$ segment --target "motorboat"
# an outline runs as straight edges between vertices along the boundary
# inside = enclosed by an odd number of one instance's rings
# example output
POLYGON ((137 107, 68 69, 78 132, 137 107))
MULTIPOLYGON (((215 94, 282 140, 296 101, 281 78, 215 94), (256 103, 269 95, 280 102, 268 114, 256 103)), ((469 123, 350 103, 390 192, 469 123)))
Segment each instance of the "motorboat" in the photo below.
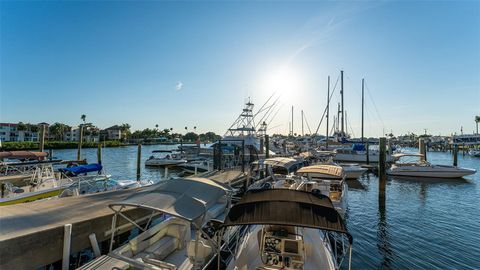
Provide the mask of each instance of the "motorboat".
POLYGON ((469 155, 472 156, 476 157, 480 157, 480 148, 471 148, 469 151, 469 155))
POLYGON ((368 169, 361 167, 359 164, 355 163, 339 163, 338 165, 342 167, 345 173, 346 177, 346 179, 356 179, 362 176, 368 169))
POLYGON ((145 162, 145 166, 161 167, 177 165, 188 162, 187 161, 182 155, 182 152, 174 152, 172 151, 161 157, 157 157, 153 155, 150 156, 145 162))
POLYGON ((329 197, 337 211, 343 216, 345 214, 347 206, 347 200, 348 188, 345 180, 346 178, 346 174, 343 168, 337 165, 327 165, 324 164, 320 165, 315 165, 304 167, 298 170, 297 174, 305 178, 296 188, 298 190, 310 191, 315 190, 325 196, 329 197))
POLYGON ((168 154, 164 157, 160 157, 150 156, 145 162, 145 166, 159 167, 172 166, 181 164, 186 162, 188 161, 180 156, 182 155, 170 154, 172 155, 168 154))
POLYGON ((395 154, 394 157, 400 159, 396 163, 392 164, 391 168, 387 170, 387 175, 400 176, 425 177, 440 178, 459 178, 470 175, 477 173, 475 169, 464 168, 456 166, 442 165, 438 165, 432 164, 424 160, 424 155, 415 153, 402 153, 400 154, 395 154), (405 158, 417 158, 420 160, 413 161, 404 161, 400 160, 402 158, 405 160, 405 158))
POLYGON ((122 201, 108 205, 114 212, 111 231, 110 252, 84 265, 79 269, 201 269, 217 251, 217 241, 211 238, 202 228, 207 228, 209 223, 213 219, 223 220, 230 206, 231 196, 231 189, 227 186, 205 178, 181 178, 163 181, 138 191, 122 201), (117 224, 117 219, 123 218, 135 226, 141 232, 135 237, 128 239, 126 243, 113 250, 115 234, 123 225, 117 224), (145 225, 140 225, 128 217, 126 211, 133 209, 144 209, 150 218, 145 225))
POLYGON ((339 269, 345 257, 350 256, 349 263, 349 270, 351 265, 352 237, 348 231, 341 216, 337 213, 330 199, 315 190, 311 192, 287 189, 262 189, 248 191, 230 210, 224 222, 220 227, 219 234, 229 232, 228 228, 237 227, 246 228, 246 233, 237 235, 234 247, 224 244, 218 252, 217 269, 238 270, 256 269, 260 270, 275 270, 283 269, 288 270, 339 269))
POLYGON ((208 159, 204 159, 200 160, 196 160, 188 161, 187 163, 183 163, 176 166, 185 171, 185 172, 195 174, 205 172, 212 170, 213 166, 213 161, 212 161, 208 159))

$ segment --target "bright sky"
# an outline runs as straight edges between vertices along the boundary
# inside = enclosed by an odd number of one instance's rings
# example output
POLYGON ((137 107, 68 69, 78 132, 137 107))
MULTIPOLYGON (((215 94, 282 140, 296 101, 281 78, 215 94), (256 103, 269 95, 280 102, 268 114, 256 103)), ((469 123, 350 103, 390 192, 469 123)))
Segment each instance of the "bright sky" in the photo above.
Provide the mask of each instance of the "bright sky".
MULTIPOLYGON (((480 1, 433 2, 429 1, 380 2, 151 2, 126 1, 122 2, 2 2, 0 18, 1 29, 0 65, 0 122, 62 122, 73 125, 79 123, 81 114, 87 114, 87 121, 104 128, 114 124, 129 122, 134 129, 152 128, 157 124, 161 127, 173 127, 177 132, 197 125, 197 132, 214 131, 222 135, 240 112, 248 96, 259 106, 274 92, 281 94, 282 109, 271 124, 271 132, 288 132, 291 106, 295 107, 294 132, 301 133, 300 109, 303 109, 312 130, 318 125, 326 104, 327 76, 331 76, 334 85, 341 70, 345 70, 345 106, 348 118, 348 131, 359 137, 361 118, 361 78, 366 79, 366 135, 377 136, 390 131, 397 135, 407 132, 441 134, 460 133, 461 125, 467 134, 475 129, 474 115, 480 115, 480 1)), ((332 103, 332 116, 339 98, 338 85, 332 103)), ((319 131, 325 133, 325 121, 319 131)))

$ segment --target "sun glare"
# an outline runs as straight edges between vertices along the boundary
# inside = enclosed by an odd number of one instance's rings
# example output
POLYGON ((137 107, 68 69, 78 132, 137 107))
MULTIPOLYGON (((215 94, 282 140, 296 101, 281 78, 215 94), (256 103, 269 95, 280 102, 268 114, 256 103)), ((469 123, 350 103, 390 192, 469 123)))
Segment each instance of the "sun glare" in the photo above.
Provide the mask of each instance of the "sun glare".
POLYGON ((302 82, 301 81, 298 74, 295 70, 288 66, 281 66, 276 70, 266 76, 262 89, 263 88, 268 91, 273 91, 277 93, 281 96, 283 100, 288 100, 293 97, 294 97, 294 93, 297 93, 301 87, 302 82))

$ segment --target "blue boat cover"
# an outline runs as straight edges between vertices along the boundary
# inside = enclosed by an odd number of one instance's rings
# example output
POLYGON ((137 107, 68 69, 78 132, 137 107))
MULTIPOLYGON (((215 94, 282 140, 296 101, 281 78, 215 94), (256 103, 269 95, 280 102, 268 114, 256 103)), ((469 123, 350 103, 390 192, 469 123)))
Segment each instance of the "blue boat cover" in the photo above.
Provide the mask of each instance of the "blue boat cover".
POLYGON ((363 144, 353 144, 352 149, 354 151, 366 151, 365 145, 363 144))
POLYGON ((60 169, 60 171, 65 172, 69 172, 75 175, 78 175, 84 173, 93 172, 98 171, 99 173, 102 169, 102 165, 96 163, 92 163, 94 164, 81 165, 73 167, 65 168, 60 169))

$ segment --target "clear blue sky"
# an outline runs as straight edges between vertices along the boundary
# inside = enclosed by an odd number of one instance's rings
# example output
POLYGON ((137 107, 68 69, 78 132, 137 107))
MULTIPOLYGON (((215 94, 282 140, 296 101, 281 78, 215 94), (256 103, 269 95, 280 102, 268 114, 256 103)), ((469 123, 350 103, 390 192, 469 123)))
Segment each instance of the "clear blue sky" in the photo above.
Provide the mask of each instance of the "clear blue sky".
MULTIPOLYGON (((1 1, 0 122, 62 122, 73 125, 79 123, 81 114, 87 114, 87 120, 103 128, 114 124, 128 122, 135 130, 150 127, 172 127, 178 131, 196 125, 200 133, 211 130, 222 134, 239 113, 246 98, 250 96, 259 105, 275 91, 281 93, 282 110, 272 123, 275 132, 287 132, 291 105, 295 106, 295 132, 300 132, 300 109, 304 110, 311 129, 318 124, 326 103, 327 75, 335 82, 341 69, 345 70, 345 103, 349 123, 356 137, 360 132, 360 108, 361 78, 365 77, 368 88, 366 103, 366 135, 380 136, 384 130, 398 135, 408 132, 422 133, 424 128, 432 134, 459 132, 462 125, 467 133, 475 129, 474 116, 480 114, 480 1, 432 2, 428 1, 384 2, 69 2, 9 2, 1 1), (288 71, 275 76, 280 68, 288 71)), ((333 102, 338 100, 338 91, 333 102)))

